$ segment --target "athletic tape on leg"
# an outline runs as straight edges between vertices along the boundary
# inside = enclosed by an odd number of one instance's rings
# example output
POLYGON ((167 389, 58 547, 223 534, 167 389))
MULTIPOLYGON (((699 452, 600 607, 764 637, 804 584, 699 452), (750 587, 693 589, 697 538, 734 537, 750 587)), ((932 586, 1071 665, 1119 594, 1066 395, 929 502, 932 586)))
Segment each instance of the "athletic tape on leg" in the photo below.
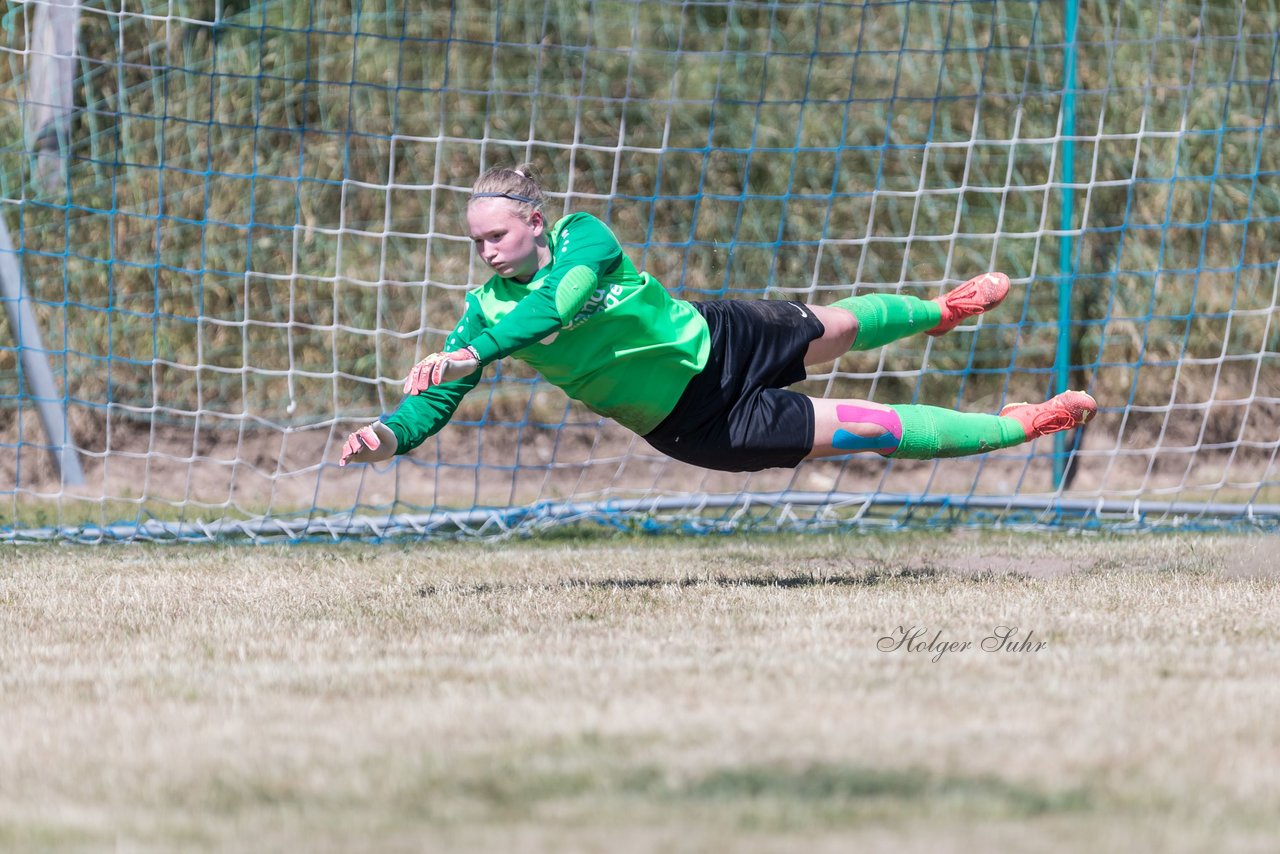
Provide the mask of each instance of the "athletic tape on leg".
POLYGON ((901 422, 896 413, 891 410, 876 409, 859 405, 840 404, 836 408, 836 415, 840 422, 848 424, 860 423, 877 425, 884 432, 876 437, 867 437, 842 429, 837 429, 833 437, 833 448, 854 451, 874 450, 883 453, 892 451, 898 447, 903 434, 901 422))
POLYGON ((896 340, 934 328, 941 319, 941 308, 936 303, 908 295, 888 294, 871 294, 837 301, 831 305, 851 312, 857 318, 859 326, 852 350, 867 350, 877 348, 896 340))
POLYGON ((901 405, 890 407, 899 417, 902 427, 902 441, 890 457, 911 459, 928 459, 967 456, 1018 445, 1026 441, 1026 433, 1015 419, 995 415, 957 412, 937 407, 918 405, 901 405))

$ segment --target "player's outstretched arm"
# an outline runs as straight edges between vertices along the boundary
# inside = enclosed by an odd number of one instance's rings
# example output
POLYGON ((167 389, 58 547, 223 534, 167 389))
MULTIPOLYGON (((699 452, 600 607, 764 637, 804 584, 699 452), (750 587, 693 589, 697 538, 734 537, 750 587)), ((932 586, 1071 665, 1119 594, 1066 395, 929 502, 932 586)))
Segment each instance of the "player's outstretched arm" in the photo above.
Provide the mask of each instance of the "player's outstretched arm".
POLYGON ((398 443, 395 435, 387 425, 380 421, 376 421, 348 435, 342 450, 339 465, 344 466, 350 463, 373 463, 387 460, 395 455, 398 443))

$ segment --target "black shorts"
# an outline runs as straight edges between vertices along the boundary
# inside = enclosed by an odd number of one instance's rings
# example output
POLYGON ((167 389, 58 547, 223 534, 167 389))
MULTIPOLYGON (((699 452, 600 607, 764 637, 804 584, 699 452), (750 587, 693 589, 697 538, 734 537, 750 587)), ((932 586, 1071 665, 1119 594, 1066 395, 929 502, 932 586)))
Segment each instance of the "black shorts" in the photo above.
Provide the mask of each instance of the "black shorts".
POLYGON ((708 322, 711 346, 706 367, 692 379, 671 413, 644 438, 656 449, 675 459, 705 468, 727 471, 754 471, 774 467, 794 467, 812 451, 815 416, 811 401, 805 396, 782 388, 805 379, 804 357, 810 343, 826 331, 822 323, 800 302, 754 300, 692 303, 708 322))

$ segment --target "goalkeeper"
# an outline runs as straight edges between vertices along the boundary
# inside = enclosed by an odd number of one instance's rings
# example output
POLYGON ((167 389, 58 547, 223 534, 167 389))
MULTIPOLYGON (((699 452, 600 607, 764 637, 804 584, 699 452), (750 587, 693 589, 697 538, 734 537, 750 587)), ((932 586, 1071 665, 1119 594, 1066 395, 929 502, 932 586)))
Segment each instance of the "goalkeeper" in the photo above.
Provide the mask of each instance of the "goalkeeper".
POLYGON ((998 415, 965 413, 924 405, 884 405, 863 400, 812 398, 784 388, 805 378, 807 366, 828 362, 849 350, 868 350, 915 333, 939 335, 998 304, 1009 291, 1008 277, 998 273, 983 274, 931 301, 905 295, 877 294, 847 298, 825 307, 786 301, 725 301, 694 303, 673 298, 658 280, 636 269, 609 228, 589 213, 573 213, 550 225, 543 215, 544 190, 527 167, 489 169, 475 184, 467 208, 467 225, 477 252, 496 275, 466 295, 466 310, 441 351, 415 364, 404 385, 405 398, 395 412, 351 434, 344 443, 339 464, 377 462, 412 450, 448 423, 464 395, 477 384, 485 365, 508 356, 521 359, 575 400, 629 428, 669 457, 706 468, 738 472, 797 466, 802 460, 866 451, 894 458, 928 459, 976 454, 1012 446, 1085 423, 1096 411, 1096 402, 1085 392, 1067 391, 1041 404, 1009 404, 998 415))

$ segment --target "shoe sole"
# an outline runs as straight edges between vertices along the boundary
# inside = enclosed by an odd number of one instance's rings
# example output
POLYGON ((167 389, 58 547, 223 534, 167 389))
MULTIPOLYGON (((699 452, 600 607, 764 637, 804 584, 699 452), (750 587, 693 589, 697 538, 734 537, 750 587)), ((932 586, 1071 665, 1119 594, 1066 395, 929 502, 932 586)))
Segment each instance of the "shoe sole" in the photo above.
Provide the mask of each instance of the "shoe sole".
POLYGON ((973 285, 973 300, 966 298, 966 302, 978 302, 982 305, 975 310, 968 310, 959 313, 944 327, 941 322, 936 328, 925 333, 936 337, 947 333, 968 318, 980 315, 998 306, 1009 295, 1010 283, 1007 275, 999 272, 989 272, 973 278, 959 286, 948 294, 958 294, 973 285))
POLYGON ((1083 426, 1097 414, 1097 401, 1084 391, 1065 391, 1042 404, 1033 404, 1026 402, 1010 403, 1003 407, 999 414, 1006 417, 1016 417, 1013 413, 1020 409, 1028 407, 1042 408, 1042 415, 1051 416, 1061 414, 1071 418, 1072 424, 1047 431, 1035 427, 1035 418, 1031 424, 1023 424, 1024 430, 1028 430, 1028 438, 1033 438, 1083 426), (1059 406, 1051 410, 1048 405, 1056 401, 1059 406))

